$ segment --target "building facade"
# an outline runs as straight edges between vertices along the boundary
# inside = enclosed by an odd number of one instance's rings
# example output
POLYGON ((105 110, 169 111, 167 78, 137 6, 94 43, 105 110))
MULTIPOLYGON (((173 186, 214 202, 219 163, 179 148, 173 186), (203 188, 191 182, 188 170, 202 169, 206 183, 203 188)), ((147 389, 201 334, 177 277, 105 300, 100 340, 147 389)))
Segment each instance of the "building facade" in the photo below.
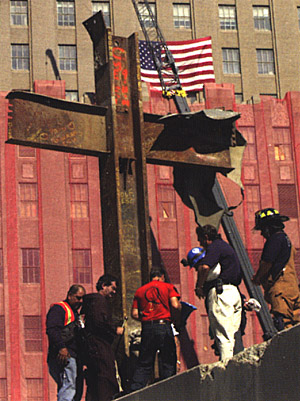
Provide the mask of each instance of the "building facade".
MULTIPOLYGON (((0 5, 1 72, 0 77, 0 200, 1 210, 0 233, 0 400, 20 401, 55 400, 55 386, 47 371, 47 339, 45 333, 45 315, 51 303, 62 300, 71 284, 77 282, 83 284, 88 292, 93 291, 99 275, 103 273, 102 240, 98 160, 94 158, 15 146, 5 144, 7 125, 7 102, 3 96, 12 89, 28 90, 51 96, 88 102, 94 90, 92 44, 82 22, 101 9, 114 34, 124 36, 141 31, 130 0, 92 1, 88 0, 72 1, 39 0, 17 1, 1 0, 0 5)), ((263 244, 261 237, 253 231, 255 210, 272 205, 291 217, 286 227, 295 247, 300 249, 299 230, 299 125, 300 85, 298 56, 300 1, 267 0, 180 1, 158 0, 150 3, 166 40, 186 40, 211 35, 212 41, 216 84, 210 84, 196 97, 201 102, 198 106, 194 94, 190 94, 192 109, 222 107, 240 112, 239 128, 248 141, 243 167, 243 180, 245 187, 245 202, 235 211, 235 219, 251 261, 256 269, 263 244)), ((182 267, 179 262, 192 246, 197 245, 193 213, 182 204, 172 185, 172 172, 169 167, 150 165, 148 169, 148 191, 152 230, 159 253, 173 283, 178 287, 183 299, 196 305, 199 309, 189 319, 182 355, 184 369, 196 364, 216 361, 208 334, 208 322, 204 306, 194 295, 194 271, 182 267)), ((152 94, 144 86, 144 111, 161 114, 169 112, 169 107, 158 94, 152 94)), ((249 314, 245 346, 261 341, 261 331, 255 315, 249 314)), ((240 199, 239 189, 228 181, 220 179, 228 204, 237 204, 240 199)))
MULTIPOLYGON (((211 36, 216 79, 217 83, 234 83, 237 102, 257 101, 259 95, 269 95, 282 99, 287 91, 300 90, 300 80, 299 76, 300 62, 298 55, 300 34, 300 0, 252 0, 246 2, 242 0, 212 0, 205 2, 198 0, 184 0, 180 2, 169 0, 157 0, 150 4, 166 40, 185 40, 211 36)), ((135 32, 142 34, 131 0, 94 1, 90 0, 74 1, 62 1, 54 0, 43 2, 39 0, 17 1, 3 0, 0 4, 1 69, 0 86, 1 90, 19 89, 32 90, 34 80, 52 80, 60 76, 66 83, 66 92, 68 99, 82 101, 86 93, 93 92, 92 44, 82 22, 101 9, 104 13, 105 21, 115 35, 128 36, 135 32)))

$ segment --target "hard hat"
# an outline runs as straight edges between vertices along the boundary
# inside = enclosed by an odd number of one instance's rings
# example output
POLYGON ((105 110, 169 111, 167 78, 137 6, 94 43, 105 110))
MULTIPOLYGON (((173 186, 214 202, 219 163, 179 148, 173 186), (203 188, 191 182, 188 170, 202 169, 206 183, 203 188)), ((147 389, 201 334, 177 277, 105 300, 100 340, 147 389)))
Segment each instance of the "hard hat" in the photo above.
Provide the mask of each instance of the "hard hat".
POLYGON ((289 220, 289 217, 282 215, 280 215, 279 211, 273 208, 264 208, 266 209, 258 210, 255 214, 255 224, 254 229, 256 230, 260 230, 264 227, 268 225, 278 225, 278 222, 282 227, 283 229, 284 225, 281 223, 289 220))
POLYGON ((199 262, 200 260, 204 258, 206 253, 203 247, 194 247, 188 252, 187 259, 189 266, 192 267, 196 266, 199 262))

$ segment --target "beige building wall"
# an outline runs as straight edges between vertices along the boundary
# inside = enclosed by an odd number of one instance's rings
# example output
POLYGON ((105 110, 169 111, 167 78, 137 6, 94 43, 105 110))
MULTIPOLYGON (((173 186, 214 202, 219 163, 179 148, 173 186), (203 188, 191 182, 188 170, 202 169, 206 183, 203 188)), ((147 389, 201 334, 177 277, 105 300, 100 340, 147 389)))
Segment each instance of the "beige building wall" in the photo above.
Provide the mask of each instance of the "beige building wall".
MULTIPOLYGON (((233 83, 237 94, 245 101, 262 94, 272 94, 282 99, 287 91, 300 90, 300 65, 299 50, 300 36, 298 10, 300 6, 300 0, 212 0, 208 1, 196 0, 158 0, 154 1, 158 23, 164 34, 166 40, 183 40, 212 35, 214 64, 217 83, 233 83), (240 74, 223 74, 222 48, 239 49, 240 57, 240 74), (272 49, 274 53, 275 74, 258 74, 257 66, 256 49, 272 49), (173 4, 187 4, 190 8, 191 29, 175 29, 173 19, 173 4), (237 30, 224 30, 220 28, 219 13, 219 6, 234 6, 236 11, 237 30), (271 30, 255 30, 253 20, 253 6, 265 6, 269 8, 271 23, 271 30)), ((57 0, 28 0, 28 26, 15 26, 10 24, 10 0, 0 0, 0 34, 1 56, 0 90, 21 89, 32 90, 34 80, 47 79, 56 79, 49 59, 45 53, 47 49, 51 49, 59 65, 59 45, 77 45, 77 71, 60 71, 61 79, 66 80, 66 91, 78 91, 78 97, 81 102, 85 92, 94 92, 92 54, 92 45, 88 34, 81 23, 92 15, 92 0, 75 0, 76 26, 57 26, 57 0), (30 71, 12 70, 11 63, 11 44, 29 44, 30 54, 30 71)), ((100 2, 93 2, 109 6, 111 26, 115 35, 128 36, 137 31, 142 35, 131 0, 111 0, 100 2)))

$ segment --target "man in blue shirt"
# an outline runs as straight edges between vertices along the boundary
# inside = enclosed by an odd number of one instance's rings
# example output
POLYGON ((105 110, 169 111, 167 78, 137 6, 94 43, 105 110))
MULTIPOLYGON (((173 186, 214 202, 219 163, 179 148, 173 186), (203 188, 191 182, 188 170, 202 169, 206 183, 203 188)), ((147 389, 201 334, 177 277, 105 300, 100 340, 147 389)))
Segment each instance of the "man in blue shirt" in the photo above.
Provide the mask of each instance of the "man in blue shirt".
POLYGON ((238 331, 240 327, 242 306, 241 296, 238 287, 241 281, 241 270, 238 258, 234 250, 229 244, 222 240, 214 226, 206 225, 203 227, 197 227, 196 231, 200 245, 204 247, 206 251, 205 257, 201 261, 197 267, 198 277, 195 291, 197 296, 205 299, 211 330, 220 354, 220 359, 224 361, 233 356, 235 341, 235 335, 238 331), (215 267, 219 262, 221 269, 219 277, 211 281, 207 281, 209 271, 215 267))

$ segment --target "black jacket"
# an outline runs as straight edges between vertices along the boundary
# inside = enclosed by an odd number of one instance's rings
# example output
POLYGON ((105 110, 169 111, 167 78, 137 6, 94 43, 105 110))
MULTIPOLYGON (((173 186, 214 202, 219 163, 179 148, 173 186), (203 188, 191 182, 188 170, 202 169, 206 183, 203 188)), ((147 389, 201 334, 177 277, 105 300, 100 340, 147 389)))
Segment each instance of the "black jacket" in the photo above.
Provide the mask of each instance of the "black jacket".
POLYGON ((82 314, 85 315, 85 328, 86 332, 98 338, 106 341, 111 344, 113 341, 116 334, 116 326, 112 324, 111 313, 110 307, 108 302, 106 298, 102 295, 98 293, 92 293, 84 296, 83 301, 83 305, 81 311, 82 314))
MULTIPOLYGON (((49 344, 49 352, 56 355, 61 348, 67 348, 69 352, 72 357, 76 357, 78 348, 77 341, 75 337, 71 340, 65 343, 62 337, 62 332, 66 326, 64 325, 65 319, 65 313, 64 308, 57 304, 54 304, 49 310, 46 319, 46 332, 48 336, 49 344)), ((75 320, 79 319, 77 311, 73 310, 75 316, 75 320)))

